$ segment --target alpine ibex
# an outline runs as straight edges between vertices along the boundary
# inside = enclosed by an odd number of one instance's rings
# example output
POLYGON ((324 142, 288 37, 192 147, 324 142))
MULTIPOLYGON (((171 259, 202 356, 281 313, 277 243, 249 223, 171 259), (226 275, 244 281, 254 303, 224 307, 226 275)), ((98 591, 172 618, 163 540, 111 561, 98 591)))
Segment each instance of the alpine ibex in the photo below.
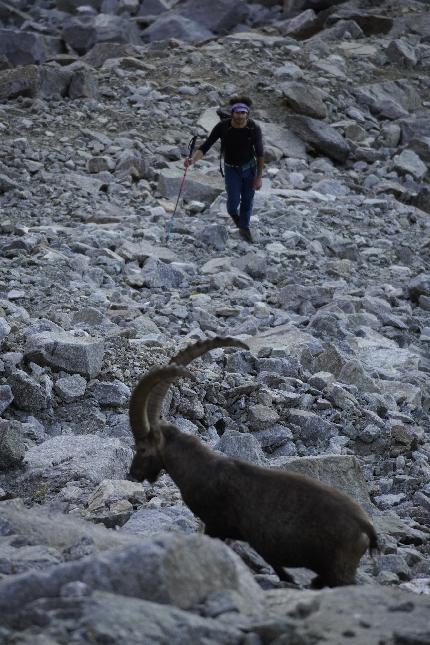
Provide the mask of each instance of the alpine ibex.
POLYGON ((349 496, 308 476, 280 470, 261 467, 214 452, 195 437, 187 435, 161 418, 161 407, 170 384, 178 377, 193 377, 185 367, 190 361, 217 347, 248 347, 234 338, 218 338, 197 342, 172 358, 169 365, 152 369, 140 380, 132 394, 130 404, 130 424, 135 439, 136 451, 128 477, 138 481, 148 480, 154 483, 163 468, 180 489, 184 503, 204 522, 206 534, 213 537, 247 541, 274 569, 282 580, 293 580, 282 567, 306 567, 317 573, 313 586, 317 587, 353 584, 360 559, 367 549, 377 549, 376 532, 367 515, 349 496))

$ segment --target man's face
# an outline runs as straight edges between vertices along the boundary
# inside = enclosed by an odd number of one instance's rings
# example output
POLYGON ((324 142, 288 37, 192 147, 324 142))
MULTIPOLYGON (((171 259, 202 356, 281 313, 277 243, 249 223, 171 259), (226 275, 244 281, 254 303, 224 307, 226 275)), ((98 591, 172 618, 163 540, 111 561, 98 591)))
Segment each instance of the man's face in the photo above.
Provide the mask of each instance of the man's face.
POLYGON ((248 113, 244 111, 234 111, 232 114, 232 121, 234 126, 239 127, 245 127, 247 121, 248 115, 248 113))

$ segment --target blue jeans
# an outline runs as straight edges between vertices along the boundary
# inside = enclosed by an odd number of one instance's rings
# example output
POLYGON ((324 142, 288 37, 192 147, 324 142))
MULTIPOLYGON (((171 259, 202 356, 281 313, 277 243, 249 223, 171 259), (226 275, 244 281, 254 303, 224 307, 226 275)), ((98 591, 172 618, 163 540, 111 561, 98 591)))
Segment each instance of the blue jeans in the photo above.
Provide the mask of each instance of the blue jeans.
POLYGON ((234 218, 239 217, 239 228, 249 229, 255 191, 253 185, 256 174, 256 165, 244 170, 238 167, 233 167, 225 165, 224 169, 225 179, 225 184, 227 195, 227 210, 229 215, 234 218))

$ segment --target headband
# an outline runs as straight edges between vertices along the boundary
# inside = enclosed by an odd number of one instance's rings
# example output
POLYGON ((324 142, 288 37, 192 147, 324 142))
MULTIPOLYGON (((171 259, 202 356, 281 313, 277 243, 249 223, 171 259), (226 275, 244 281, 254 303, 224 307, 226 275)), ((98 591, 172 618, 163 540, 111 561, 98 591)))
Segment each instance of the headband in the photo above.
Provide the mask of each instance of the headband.
POLYGON ((240 111, 244 112, 249 113, 249 106, 243 103, 236 103, 231 106, 231 112, 235 112, 240 111))

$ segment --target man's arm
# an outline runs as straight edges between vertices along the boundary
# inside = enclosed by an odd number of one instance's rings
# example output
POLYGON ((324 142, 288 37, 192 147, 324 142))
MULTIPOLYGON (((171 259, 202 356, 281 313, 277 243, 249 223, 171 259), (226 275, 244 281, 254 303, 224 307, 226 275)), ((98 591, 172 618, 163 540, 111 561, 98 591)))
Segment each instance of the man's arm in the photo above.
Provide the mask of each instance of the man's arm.
POLYGON ((221 133, 221 122, 219 122, 212 130, 208 137, 198 149, 193 153, 192 157, 185 158, 184 165, 187 168, 194 163, 200 160, 204 155, 220 137, 221 133))
POLYGON ((257 172, 254 181, 254 188, 255 190, 259 190, 261 188, 262 184, 262 177, 264 166, 264 157, 257 157, 257 172))

